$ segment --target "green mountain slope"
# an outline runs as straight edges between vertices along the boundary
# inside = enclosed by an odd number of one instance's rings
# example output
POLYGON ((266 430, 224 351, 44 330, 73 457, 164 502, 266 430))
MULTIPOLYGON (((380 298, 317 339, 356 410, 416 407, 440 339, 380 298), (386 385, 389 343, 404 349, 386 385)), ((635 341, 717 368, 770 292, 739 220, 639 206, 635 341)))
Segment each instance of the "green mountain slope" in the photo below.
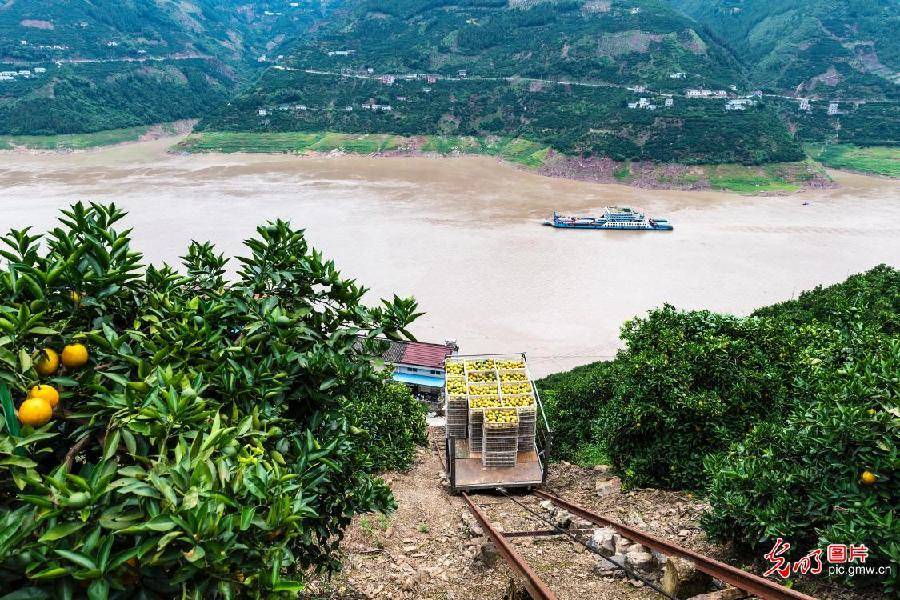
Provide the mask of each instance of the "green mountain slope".
POLYGON ((771 109, 759 102, 742 111, 725 111, 726 99, 690 99, 684 96, 685 88, 740 89, 745 81, 739 64, 695 23, 658 0, 575 1, 439 0, 361 0, 345 4, 333 19, 308 36, 285 46, 286 63, 267 71, 257 83, 201 123, 201 129, 240 131, 332 131, 520 137, 549 144, 563 153, 686 162, 759 162, 799 160, 803 153, 771 109))
POLYGON ((46 134, 90 131, 201 116, 225 100, 242 80, 255 77, 258 56, 276 49, 286 37, 301 34, 322 12, 322 2, 306 2, 293 8, 286 2, 241 2, 237 0, 194 0, 178 2, 171 0, 71 0, 53 3, 37 0, 0 1, 0 74, 0 117, 0 134, 46 134))
POLYGON ((787 93, 834 98, 900 98, 900 34, 900 3, 894 0, 717 0, 669 0, 671 4, 696 19, 719 40, 724 40, 747 67, 752 84, 787 93))
POLYGON ((310 39, 301 40, 292 48, 293 61, 297 66, 329 69, 373 67, 380 72, 425 72, 456 76, 459 69, 466 69, 469 76, 518 76, 558 80, 568 78, 634 85, 639 83, 656 88, 681 90, 686 84, 722 87, 743 82, 739 66, 721 46, 699 31, 697 24, 656 0, 571 0, 549 1, 519 0, 364 0, 349 4, 345 19, 339 19, 310 39), (687 81, 669 78, 670 73, 686 72, 687 81))

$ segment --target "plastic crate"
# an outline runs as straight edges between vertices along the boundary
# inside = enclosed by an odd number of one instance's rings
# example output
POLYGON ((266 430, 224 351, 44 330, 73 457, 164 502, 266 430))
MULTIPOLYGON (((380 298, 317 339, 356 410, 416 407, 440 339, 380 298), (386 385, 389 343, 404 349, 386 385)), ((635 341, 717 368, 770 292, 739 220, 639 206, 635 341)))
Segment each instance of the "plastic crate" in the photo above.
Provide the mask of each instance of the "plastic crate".
POLYGON ((483 409, 470 409, 468 413, 468 430, 469 448, 470 452, 482 452, 483 446, 483 409))
POLYGON ((468 400, 466 396, 448 396, 446 404, 446 418, 447 436, 454 438, 466 438, 468 434, 467 428, 468 424, 468 400))
POLYGON ((533 405, 528 407, 521 407, 517 408, 519 420, 518 433, 518 451, 529 451, 535 449, 535 438, 537 418, 536 406, 533 405))
POLYGON ((484 413, 484 420, 482 430, 483 437, 482 442, 482 464, 487 467, 508 467, 515 466, 517 457, 518 445, 518 432, 519 424, 517 410, 508 408, 485 408, 484 413), (491 415, 513 420, 499 422, 491 420, 491 415))

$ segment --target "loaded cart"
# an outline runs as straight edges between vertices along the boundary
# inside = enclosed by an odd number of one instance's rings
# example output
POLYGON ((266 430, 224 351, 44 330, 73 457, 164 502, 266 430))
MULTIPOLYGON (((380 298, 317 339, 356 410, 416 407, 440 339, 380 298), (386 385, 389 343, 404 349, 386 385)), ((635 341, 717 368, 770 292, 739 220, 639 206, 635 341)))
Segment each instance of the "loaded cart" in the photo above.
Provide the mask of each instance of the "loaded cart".
POLYGON ((551 436, 538 392, 529 373, 525 354, 511 355, 454 355, 445 360, 446 437, 445 442, 446 466, 453 491, 494 488, 531 487, 539 486, 545 481, 551 436))

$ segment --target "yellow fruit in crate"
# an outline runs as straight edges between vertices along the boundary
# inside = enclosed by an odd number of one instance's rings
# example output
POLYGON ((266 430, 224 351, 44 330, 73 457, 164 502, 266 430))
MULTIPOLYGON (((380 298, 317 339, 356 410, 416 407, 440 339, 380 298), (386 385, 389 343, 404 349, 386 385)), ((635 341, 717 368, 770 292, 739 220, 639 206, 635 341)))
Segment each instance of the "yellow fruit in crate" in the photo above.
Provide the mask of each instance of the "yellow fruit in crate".
POLYGON ((456 362, 446 362, 445 365, 445 370, 448 375, 462 375, 464 372, 464 368, 462 363, 456 362))
POLYGON ((69 368, 78 368, 84 365, 88 362, 88 349, 82 344, 76 343, 65 346, 61 356, 63 365, 69 368))
POLYGON ((55 350, 44 348, 36 362, 35 369, 41 376, 51 376, 56 372, 59 366, 59 357, 55 350))
POLYGON ((509 360, 505 361, 497 361, 497 369, 524 369, 525 365, 524 361, 518 360, 509 360))
POLYGON ((524 373, 516 371, 500 371, 499 377, 502 382, 527 381, 527 377, 524 373))
POLYGON ((39 427, 49 422, 52 416, 52 407, 47 401, 41 398, 28 398, 20 406, 18 412, 18 418, 23 425, 28 425, 34 427, 39 427))
POLYGON ((27 394, 27 398, 37 398, 45 400, 53 409, 59 404, 59 393, 53 386, 47 385, 38 385, 31 388, 27 394))

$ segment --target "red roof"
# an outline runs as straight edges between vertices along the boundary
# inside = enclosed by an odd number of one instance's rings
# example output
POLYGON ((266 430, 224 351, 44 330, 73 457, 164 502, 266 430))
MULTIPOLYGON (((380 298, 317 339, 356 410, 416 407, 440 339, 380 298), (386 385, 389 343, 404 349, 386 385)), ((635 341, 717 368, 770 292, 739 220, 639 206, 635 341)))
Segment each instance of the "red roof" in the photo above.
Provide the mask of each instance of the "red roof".
POLYGON ((445 345, 416 342, 408 342, 405 348, 402 357, 398 362, 408 364, 429 367, 435 369, 443 369, 445 357, 451 356, 453 349, 445 345))

